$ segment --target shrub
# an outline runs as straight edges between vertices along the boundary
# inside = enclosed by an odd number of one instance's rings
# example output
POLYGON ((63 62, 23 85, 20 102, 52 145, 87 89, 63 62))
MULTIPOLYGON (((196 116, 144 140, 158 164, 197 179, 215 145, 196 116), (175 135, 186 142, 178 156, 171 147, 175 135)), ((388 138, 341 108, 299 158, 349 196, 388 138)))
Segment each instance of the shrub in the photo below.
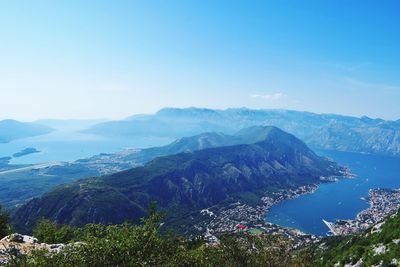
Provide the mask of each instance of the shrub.
POLYGON ((11 234, 12 230, 11 226, 9 223, 9 216, 8 214, 2 206, 0 204, 0 239, 10 234, 11 234))

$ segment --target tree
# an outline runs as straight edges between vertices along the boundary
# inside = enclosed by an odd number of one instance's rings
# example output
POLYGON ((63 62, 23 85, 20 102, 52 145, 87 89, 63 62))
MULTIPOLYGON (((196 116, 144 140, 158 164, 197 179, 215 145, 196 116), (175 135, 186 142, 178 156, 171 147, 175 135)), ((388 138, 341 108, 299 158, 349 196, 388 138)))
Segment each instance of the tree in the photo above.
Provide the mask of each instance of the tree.
POLYGON ((47 219, 40 219, 33 231, 33 235, 41 242, 48 243, 67 243, 72 241, 77 238, 80 231, 80 229, 65 225, 58 225, 47 219))
POLYGON ((2 238, 10 234, 11 232, 11 227, 9 223, 9 216, 8 214, 2 206, 0 204, 0 238, 2 238))
POLYGON ((293 255, 290 250, 290 241, 280 236, 260 235, 253 235, 246 233, 226 234, 221 237, 219 244, 207 245, 203 238, 186 239, 185 237, 162 231, 160 227, 163 215, 156 211, 155 203, 149 206, 148 218, 143 218, 139 226, 129 222, 117 225, 110 225, 90 224, 81 229, 68 226, 57 225, 47 220, 41 220, 34 232, 41 241, 51 242, 82 241, 65 246, 61 253, 49 253, 44 250, 36 250, 20 257, 16 257, 8 266, 36 266, 51 267, 55 266, 66 267, 77 266, 81 267, 98 266, 116 266, 123 267, 140 266, 193 267, 244 267, 253 266, 278 267, 282 266, 299 267, 308 266, 309 260, 300 253, 293 255))

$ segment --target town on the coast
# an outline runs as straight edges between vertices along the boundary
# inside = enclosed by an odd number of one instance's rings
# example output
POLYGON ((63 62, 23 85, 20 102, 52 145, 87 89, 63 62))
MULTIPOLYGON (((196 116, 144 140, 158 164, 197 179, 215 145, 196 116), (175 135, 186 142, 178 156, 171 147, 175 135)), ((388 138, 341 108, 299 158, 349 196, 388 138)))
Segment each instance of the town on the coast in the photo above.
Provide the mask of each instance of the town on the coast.
POLYGON ((285 200, 292 199, 302 195, 312 193, 317 189, 318 185, 314 184, 300 187, 294 189, 282 190, 273 193, 269 196, 261 198, 261 204, 254 207, 240 202, 233 203, 225 208, 212 207, 201 211, 203 218, 200 223, 195 225, 195 229, 203 234, 208 243, 213 243, 218 242, 218 236, 223 233, 230 232, 237 232, 246 231, 255 234, 267 233, 268 234, 280 234, 285 236, 294 241, 295 246, 304 245, 318 240, 318 236, 306 234, 297 229, 287 228, 265 221, 265 215, 270 209, 274 205, 285 200))
POLYGON ((388 216, 395 214, 400 207, 400 189, 370 189, 369 192, 368 198, 365 199, 370 203, 370 207, 360 212, 354 220, 339 220, 335 222, 329 222, 324 220, 324 223, 329 227, 331 235, 346 235, 351 234, 358 233, 375 225, 381 221, 388 216))
MULTIPOLYGON (((212 207, 201 210, 202 220, 194 226, 195 230, 203 235, 208 243, 213 243, 218 242, 218 236, 223 233, 236 232, 248 232, 254 234, 260 234, 262 233, 283 235, 293 241, 294 247, 299 247, 311 243, 316 243, 323 237, 305 233, 297 229, 280 226, 266 221, 265 216, 272 206, 283 201, 296 198, 303 195, 312 193, 318 188, 318 184, 314 184, 291 189, 281 190, 261 198, 261 204, 253 206, 238 201, 225 207, 212 207)), ((323 221, 329 229, 328 235, 346 235, 358 233, 377 224, 385 218, 395 213, 400 207, 400 189, 371 189, 368 196, 365 200, 369 201, 370 207, 360 212, 354 220, 340 220, 333 222, 323 221)), ((337 178, 324 178, 323 181, 334 182, 337 178)), ((354 175, 349 172, 345 177, 354 178, 354 175)))

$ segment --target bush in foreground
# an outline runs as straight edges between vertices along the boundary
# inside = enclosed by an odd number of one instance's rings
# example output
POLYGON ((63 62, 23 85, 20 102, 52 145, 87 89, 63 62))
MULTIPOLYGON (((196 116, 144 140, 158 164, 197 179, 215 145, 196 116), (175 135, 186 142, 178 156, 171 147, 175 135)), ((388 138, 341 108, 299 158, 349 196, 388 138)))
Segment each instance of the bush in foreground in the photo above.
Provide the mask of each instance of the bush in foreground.
POLYGON ((79 267, 94 266, 117 266, 121 267, 130 266, 239 266, 306 266, 307 258, 303 255, 293 256, 290 250, 290 245, 288 241, 278 236, 261 235, 257 236, 244 233, 221 236, 220 244, 209 246, 200 237, 190 240, 171 234, 160 233, 160 226, 161 214, 152 212, 148 218, 143 220, 141 225, 136 225, 128 222, 123 224, 106 226, 95 224, 90 224, 81 229, 65 226, 55 225, 49 221, 43 220, 38 224, 34 232, 41 242, 65 242, 82 241, 77 244, 65 247, 61 253, 50 253, 44 250, 32 251, 29 255, 16 258, 11 262, 9 266, 75 266, 79 267))
POLYGON ((0 239, 10 234, 12 230, 10 225, 9 222, 9 216, 8 214, 0 204, 0 239))

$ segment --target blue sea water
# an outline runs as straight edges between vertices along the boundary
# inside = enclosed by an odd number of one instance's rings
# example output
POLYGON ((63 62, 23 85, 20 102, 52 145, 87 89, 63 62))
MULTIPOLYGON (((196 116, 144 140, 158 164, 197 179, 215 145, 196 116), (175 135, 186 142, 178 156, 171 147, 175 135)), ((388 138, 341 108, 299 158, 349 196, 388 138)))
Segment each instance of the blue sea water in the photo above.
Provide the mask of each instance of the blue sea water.
POLYGON ((273 206, 267 214, 265 219, 270 222, 283 226, 296 228, 308 233, 320 235, 327 235, 328 229, 322 221, 322 219, 333 221, 339 219, 354 219, 358 212, 368 207, 368 203, 360 198, 368 196, 368 190, 374 188, 400 188, 400 158, 393 157, 329 151, 317 151, 319 155, 330 157, 341 165, 349 167, 353 173, 358 176, 353 179, 344 179, 334 183, 330 183, 322 184, 313 194, 305 195, 295 199, 285 201, 273 206))
POLYGON ((32 147, 38 149, 41 153, 35 153, 12 159, 9 163, 16 164, 31 164, 42 163, 52 161, 73 161, 79 159, 85 158, 102 153, 111 153, 120 151, 127 148, 142 148, 167 144, 173 140, 169 138, 144 137, 118 138, 111 138, 82 133, 74 130, 58 129, 55 131, 44 135, 33 137, 15 140, 11 142, 0 144, 0 157, 10 156, 28 147, 32 147))

